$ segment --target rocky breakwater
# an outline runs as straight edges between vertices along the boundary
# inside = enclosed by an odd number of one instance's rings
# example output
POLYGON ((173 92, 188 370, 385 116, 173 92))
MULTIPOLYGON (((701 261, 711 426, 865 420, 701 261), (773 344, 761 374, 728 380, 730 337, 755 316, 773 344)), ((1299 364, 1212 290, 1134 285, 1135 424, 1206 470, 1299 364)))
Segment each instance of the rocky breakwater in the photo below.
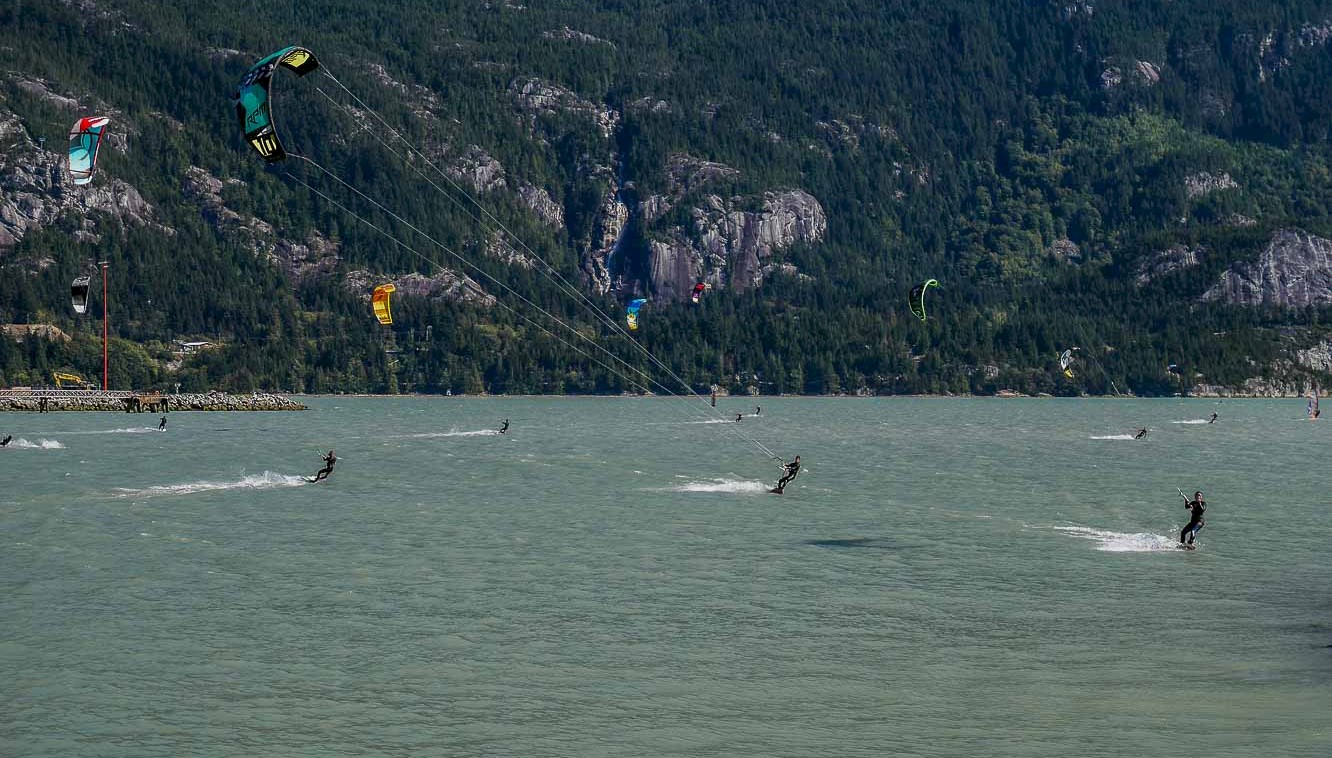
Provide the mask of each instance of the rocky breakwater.
POLYGON ((31 390, 22 392, 8 391, 0 394, 0 411, 23 412, 92 411, 130 412, 197 411, 292 411, 307 410, 305 406, 283 395, 260 393, 234 395, 218 392, 181 394, 73 392, 31 390))
POLYGON ((255 393, 248 395, 230 395, 225 393, 215 392, 202 394, 163 395, 172 410, 235 411, 294 411, 307 410, 307 407, 285 396, 267 393, 255 393))

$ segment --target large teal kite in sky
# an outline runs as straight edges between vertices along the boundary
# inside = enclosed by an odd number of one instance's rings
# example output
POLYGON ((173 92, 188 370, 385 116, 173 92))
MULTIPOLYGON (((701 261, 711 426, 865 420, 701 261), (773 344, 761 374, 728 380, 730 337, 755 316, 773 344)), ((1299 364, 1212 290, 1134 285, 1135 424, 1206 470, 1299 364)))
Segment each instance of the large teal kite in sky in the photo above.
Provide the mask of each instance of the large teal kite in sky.
POLYGON ((233 98, 241 129, 247 142, 269 163, 281 162, 287 156, 275 128, 270 103, 270 86, 272 75, 279 65, 302 77, 318 68, 318 61, 310 50, 297 46, 289 46, 262 59, 249 70, 241 82, 233 98))

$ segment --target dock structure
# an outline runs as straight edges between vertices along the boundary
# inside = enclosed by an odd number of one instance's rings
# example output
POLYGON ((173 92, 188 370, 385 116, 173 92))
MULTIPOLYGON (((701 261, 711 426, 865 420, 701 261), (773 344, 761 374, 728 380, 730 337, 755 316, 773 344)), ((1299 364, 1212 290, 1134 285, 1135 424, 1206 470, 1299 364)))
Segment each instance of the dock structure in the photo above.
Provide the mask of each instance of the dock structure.
POLYGON ((198 393, 175 393, 29 388, 0 389, 0 412, 60 412, 79 411, 167 413, 171 411, 287 411, 306 410, 305 406, 283 395, 268 393, 234 395, 220 392, 198 393))

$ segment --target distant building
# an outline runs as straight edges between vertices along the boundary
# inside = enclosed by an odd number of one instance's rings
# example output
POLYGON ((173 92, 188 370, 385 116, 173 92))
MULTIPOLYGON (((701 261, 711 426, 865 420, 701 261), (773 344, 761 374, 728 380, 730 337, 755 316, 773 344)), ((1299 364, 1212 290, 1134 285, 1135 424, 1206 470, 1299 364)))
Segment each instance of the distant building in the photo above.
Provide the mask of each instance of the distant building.
POLYGON ((183 355, 190 355, 205 350, 213 348, 215 346, 213 342, 209 341, 184 341, 178 340, 174 342, 178 348, 177 352, 183 355))

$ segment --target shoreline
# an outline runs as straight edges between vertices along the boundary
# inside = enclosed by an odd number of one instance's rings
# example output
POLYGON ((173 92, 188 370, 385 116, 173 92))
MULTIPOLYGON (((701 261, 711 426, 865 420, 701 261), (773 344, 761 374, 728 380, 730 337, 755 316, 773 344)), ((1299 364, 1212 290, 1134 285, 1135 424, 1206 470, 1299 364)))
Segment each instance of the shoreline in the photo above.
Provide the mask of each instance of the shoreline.
POLYGON ((98 391, 42 390, 0 390, 0 412, 59 413, 76 412, 161 413, 195 411, 283 412, 308 410, 307 406, 293 400, 288 396, 272 393, 255 393, 247 395, 233 395, 219 392, 197 393, 103 392, 98 391))
MULTIPOLYGON (((1044 394, 1032 395, 1016 394, 900 394, 866 395, 845 394, 831 395, 781 394, 752 395, 718 395, 718 401, 743 399, 760 403, 766 400, 796 398, 801 399, 872 400, 899 399, 928 399, 955 400, 978 399, 1011 400, 1175 400, 1306 399, 1308 394, 1249 394, 1239 393, 1224 395, 1201 394, 1195 395, 1089 395, 1063 396, 1044 394)), ((556 398, 561 399, 668 399, 679 398, 690 399, 688 395, 642 394, 492 394, 486 393, 445 395, 429 393, 410 393, 388 394, 358 393, 335 394, 293 393, 291 398, 330 399, 344 398, 367 399, 432 399, 455 400, 496 399, 502 398, 521 399, 556 398)), ((700 399, 708 400, 708 395, 698 395, 700 399)))

